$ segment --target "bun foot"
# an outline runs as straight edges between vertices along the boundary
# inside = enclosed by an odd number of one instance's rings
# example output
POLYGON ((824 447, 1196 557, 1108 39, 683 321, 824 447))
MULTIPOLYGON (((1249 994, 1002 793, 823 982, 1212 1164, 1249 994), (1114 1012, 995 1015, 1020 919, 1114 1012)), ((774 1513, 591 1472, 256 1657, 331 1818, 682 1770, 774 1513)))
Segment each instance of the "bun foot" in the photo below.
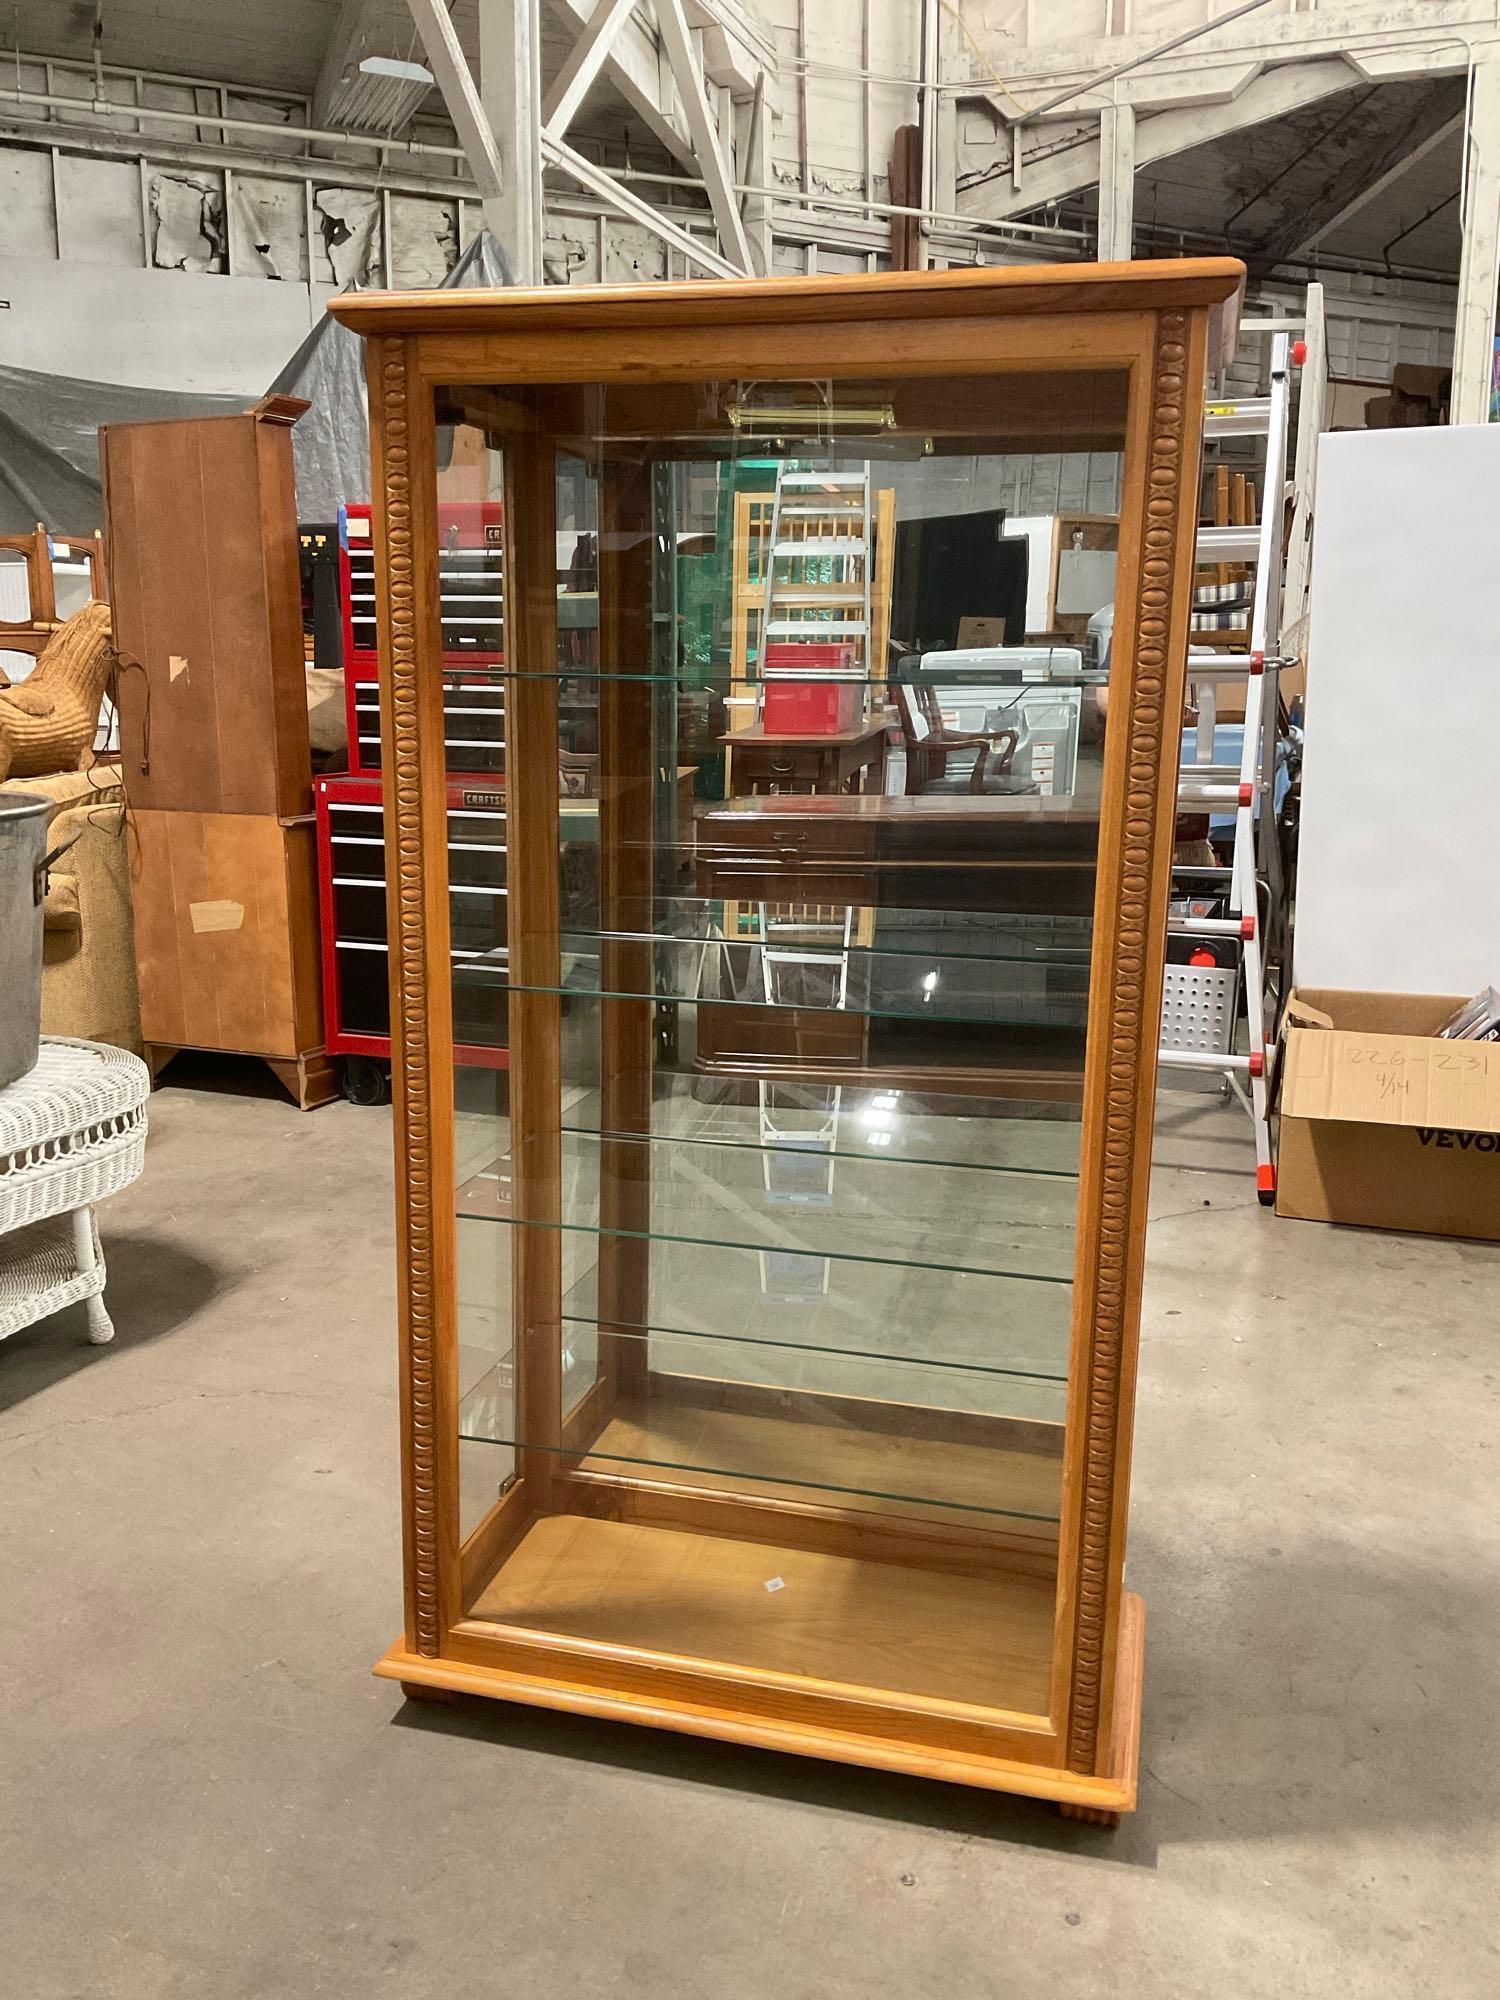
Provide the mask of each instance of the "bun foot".
POLYGON ((456 1704, 462 1698, 456 1690, 403 1680, 399 1683, 404 1698, 410 1701, 437 1704, 456 1704))
POLYGON ((1080 1803, 1060 1802, 1058 1808, 1062 1817, 1111 1830, 1118 1829, 1123 1815, 1118 1810, 1096 1807, 1080 1803))

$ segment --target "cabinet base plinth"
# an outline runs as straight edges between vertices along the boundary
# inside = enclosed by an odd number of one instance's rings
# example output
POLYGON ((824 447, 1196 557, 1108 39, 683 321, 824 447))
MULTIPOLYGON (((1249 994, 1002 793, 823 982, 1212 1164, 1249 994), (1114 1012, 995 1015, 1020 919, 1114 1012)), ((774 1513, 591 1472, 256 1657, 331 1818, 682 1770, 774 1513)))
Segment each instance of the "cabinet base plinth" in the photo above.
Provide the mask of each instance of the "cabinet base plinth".
POLYGON ((1059 1806, 1064 1816, 1100 1826, 1113 1826, 1136 1805, 1145 1610, 1141 1598, 1128 1592, 1122 1598, 1115 1690, 1112 1770, 1099 1775, 955 1752, 941 1746, 849 1734, 737 1712, 727 1701, 712 1709, 654 1698, 648 1693, 608 1689, 558 1678, 534 1679, 501 1667, 416 1655, 398 1643, 374 1666, 376 1675, 397 1681, 410 1699, 432 1699, 468 1694, 671 1731, 1036 1798, 1059 1806))

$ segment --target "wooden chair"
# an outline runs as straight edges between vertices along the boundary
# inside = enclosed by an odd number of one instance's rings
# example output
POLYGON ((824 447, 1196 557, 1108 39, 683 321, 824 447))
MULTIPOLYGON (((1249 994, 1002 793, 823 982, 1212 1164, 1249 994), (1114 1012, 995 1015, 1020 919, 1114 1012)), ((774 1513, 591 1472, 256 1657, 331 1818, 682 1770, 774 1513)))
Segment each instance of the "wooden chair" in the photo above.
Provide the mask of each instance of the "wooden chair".
MULTIPOLYGON (((18 620, 0 617, 0 649, 40 655, 65 620, 57 604, 54 561, 69 559, 85 563, 90 571, 90 598, 102 601, 107 595, 104 575, 102 535, 53 537, 41 524, 27 535, 0 535, 0 564, 26 568, 28 615, 18 620)), ((0 686, 9 685, 9 677, 0 669, 0 686)))
POLYGON ((902 680, 894 682, 905 748, 905 791, 908 796, 967 790, 970 794, 1028 791, 1036 788, 1012 776, 1012 767, 1019 740, 1018 731, 1009 728, 987 734, 950 730, 944 724, 936 690, 926 683, 902 680), (950 777, 947 769, 950 752, 973 749, 977 754, 968 773, 956 772, 950 777))

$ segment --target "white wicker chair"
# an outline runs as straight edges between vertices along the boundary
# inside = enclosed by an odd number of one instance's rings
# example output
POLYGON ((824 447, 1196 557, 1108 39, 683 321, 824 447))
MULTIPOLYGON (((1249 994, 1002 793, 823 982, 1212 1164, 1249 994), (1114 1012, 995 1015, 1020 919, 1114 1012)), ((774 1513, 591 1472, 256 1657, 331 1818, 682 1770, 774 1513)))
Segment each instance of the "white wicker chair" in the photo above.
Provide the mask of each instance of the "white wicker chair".
POLYGON ((143 1166, 149 1073, 140 1058, 112 1046, 64 1038, 45 1038, 34 1070, 0 1092, 0 1339, 78 1300, 87 1300, 89 1338, 98 1344, 112 1339, 113 1327, 102 1299, 106 1276, 93 1206, 137 1178, 143 1166))

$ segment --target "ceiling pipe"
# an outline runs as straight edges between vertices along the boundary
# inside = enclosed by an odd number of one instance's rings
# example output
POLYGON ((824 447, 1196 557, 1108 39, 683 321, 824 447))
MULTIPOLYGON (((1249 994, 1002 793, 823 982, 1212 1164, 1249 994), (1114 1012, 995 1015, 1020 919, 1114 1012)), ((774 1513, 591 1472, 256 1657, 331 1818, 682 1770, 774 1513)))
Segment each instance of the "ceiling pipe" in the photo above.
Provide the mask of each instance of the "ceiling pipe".
POLYGON ((1461 198, 1461 190, 1455 189, 1452 193, 1431 207, 1414 222, 1408 225, 1391 238, 1383 247, 1382 255, 1389 268, 1391 250, 1408 236, 1414 233, 1461 198))
POLYGON ((52 107, 97 117, 104 114, 133 121, 146 119, 213 129, 297 138, 317 143, 356 147, 377 152, 394 151, 406 154, 440 157, 466 161, 467 157, 462 148, 421 141, 355 133, 284 122, 255 120, 159 107, 30 91, 0 84, 0 102, 52 107))
MULTIPOLYGON (((322 144, 338 144, 379 152, 390 149, 407 154, 468 162, 462 147, 345 132, 322 128, 165 109, 21 90, 0 84, 0 101, 62 109, 97 116, 105 111, 125 121, 153 117, 174 123, 296 138, 322 144)), ((1060 227, 970 217, 945 211, 928 211, 841 197, 833 194, 735 182, 735 191, 791 203, 840 211, 922 215, 935 222, 951 222, 1015 238, 1084 238, 1088 232, 1060 227)), ((702 183, 683 177, 626 170, 615 177, 702 191, 702 183)))

